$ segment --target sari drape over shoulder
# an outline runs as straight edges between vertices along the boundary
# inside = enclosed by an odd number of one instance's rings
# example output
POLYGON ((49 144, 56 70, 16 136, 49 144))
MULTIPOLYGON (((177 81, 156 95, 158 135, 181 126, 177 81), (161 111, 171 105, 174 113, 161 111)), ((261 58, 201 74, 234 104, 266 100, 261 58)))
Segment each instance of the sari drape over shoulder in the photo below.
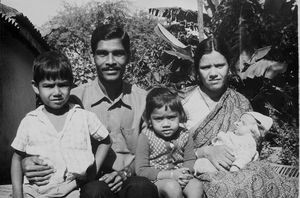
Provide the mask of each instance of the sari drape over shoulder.
POLYGON ((199 148, 204 145, 208 145, 213 138, 221 131, 234 131, 234 122, 238 121, 242 114, 248 111, 252 110, 252 108, 249 101, 241 94, 232 89, 228 88, 225 92, 216 106, 203 121, 200 122, 190 129, 190 132, 193 136, 195 147, 199 148))

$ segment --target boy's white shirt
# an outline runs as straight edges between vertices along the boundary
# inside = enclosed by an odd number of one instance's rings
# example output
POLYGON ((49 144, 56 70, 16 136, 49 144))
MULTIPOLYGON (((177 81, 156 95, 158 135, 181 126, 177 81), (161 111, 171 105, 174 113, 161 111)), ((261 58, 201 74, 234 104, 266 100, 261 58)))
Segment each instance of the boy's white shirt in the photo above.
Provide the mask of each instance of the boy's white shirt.
POLYGON ((37 155, 47 159, 49 164, 54 166, 56 171, 50 179, 49 184, 58 183, 62 182, 67 179, 71 180, 77 177, 84 176, 87 168, 94 163, 94 157, 91 146, 90 135, 94 138, 100 141, 107 137, 109 133, 94 113, 81 109, 80 106, 76 105, 69 110, 63 129, 58 133, 55 128, 49 120, 45 113, 41 110, 45 107, 42 105, 35 110, 28 113, 19 126, 16 137, 12 144, 13 148, 31 155, 37 155))

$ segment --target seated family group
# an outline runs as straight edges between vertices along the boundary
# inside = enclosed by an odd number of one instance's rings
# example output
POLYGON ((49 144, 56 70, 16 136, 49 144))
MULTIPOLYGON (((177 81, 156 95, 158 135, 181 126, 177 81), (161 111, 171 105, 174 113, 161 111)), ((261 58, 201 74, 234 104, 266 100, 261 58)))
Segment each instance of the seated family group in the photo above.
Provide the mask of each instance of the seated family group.
POLYGON ((296 197, 298 192, 297 181, 274 173, 268 163, 259 160, 258 145, 272 125, 272 118, 252 110, 250 103, 243 95, 228 87, 228 79, 230 54, 224 42, 219 37, 210 37, 199 43, 194 55, 194 65, 198 80, 197 86, 185 88, 178 93, 171 88, 161 87, 154 88, 147 92, 123 80, 123 75, 130 56, 130 40, 128 35, 122 28, 109 24, 97 26, 92 34, 91 45, 94 63, 97 71, 97 78, 91 82, 72 89, 73 78, 71 65, 66 56, 56 51, 42 53, 33 61, 33 75, 32 86, 42 103, 38 108, 28 113, 20 124, 15 138, 12 143, 14 151, 11 168, 11 174, 13 189, 13 197, 35 197, 132 198, 138 197, 151 198, 163 197, 167 198, 236 197, 296 197))

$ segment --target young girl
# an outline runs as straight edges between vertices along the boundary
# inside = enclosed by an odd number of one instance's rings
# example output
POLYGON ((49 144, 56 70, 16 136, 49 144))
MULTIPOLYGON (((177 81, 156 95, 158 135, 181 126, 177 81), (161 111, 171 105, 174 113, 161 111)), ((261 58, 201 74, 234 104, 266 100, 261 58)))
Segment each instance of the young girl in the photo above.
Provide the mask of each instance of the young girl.
POLYGON ((160 197, 180 198, 184 195, 188 198, 198 198, 202 197, 202 185, 200 181, 194 178, 190 171, 193 167, 196 158, 193 149, 193 142, 187 130, 179 124, 186 122, 186 115, 181 104, 180 100, 177 95, 166 88, 153 88, 146 97, 146 108, 144 114, 144 118, 147 124, 146 129, 142 131, 139 137, 136 153, 136 172, 138 175, 146 177, 156 184, 160 197))
POLYGON ((36 109, 28 113, 21 122, 15 138, 12 143, 14 151, 11 167, 11 176, 13 188, 13 198, 34 197, 79 197, 79 192, 77 185, 77 180, 84 180, 87 175, 92 179, 100 169, 110 147, 110 138, 107 130, 94 113, 86 111, 79 106, 69 103, 70 92, 73 81, 71 66, 66 56, 58 52, 50 51, 40 55, 34 60, 33 67, 33 79, 32 84, 34 92, 39 96, 43 104, 36 109), (27 182, 23 185, 23 175, 21 167, 21 160, 28 155, 36 155, 42 157, 46 164, 53 167, 56 171, 51 176, 46 185, 40 186, 27 182), (100 142, 94 158, 91 147, 90 136, 100 142))

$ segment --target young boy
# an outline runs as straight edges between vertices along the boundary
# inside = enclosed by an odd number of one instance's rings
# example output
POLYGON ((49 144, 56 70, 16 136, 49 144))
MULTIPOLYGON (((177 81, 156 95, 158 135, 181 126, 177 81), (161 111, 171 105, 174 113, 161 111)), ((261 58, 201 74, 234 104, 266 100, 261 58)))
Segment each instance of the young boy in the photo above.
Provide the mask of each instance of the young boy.
MULTIPOLYGON (((211 144, 214 146, 219 145, 227 145, 233 152, 235 156, 235 160, 230 167, 230 171, 237 171, 245 167, 248 163, 257 159, 258 157, 257 147, 257 143, 260 138, 264 136, 265 132, 271 128, 273 122, 272 118, 264 115, 257 112, 246 112, 241 116, 239 121, 235 123, 236 127, 234 132, 229 131, 225 133, 222 131, 218 133, 217 137, 213 139, 211 144)), ((211 162, 206 158, 200 158, 196 160, 194 167, 195 173, 216 172, 217 170, 211 162)))
POLYGON ((79 191, 76 189, 77 185, 77 180, 84 180, 87 176, 87 169, 94 174, 98 172, 110 147, 110 139, 107 130, 99 120, 95 114, 82 109, 78 105, 74 105, 68 102, 73 78, 71 66, 66 56, 63 55, 58 52, 53 51, 44 53, 35 59, 33 65, 33 77, 32 86, 34 91, 39 97, 43 104, 36 109, 28 113, 21 122, 14 140, 12 146, 15 150, 12 160, 11 171, 11 175, 13 187, 13 198, 23 197, 23 176, 21 166, 21 162, 24 157, 30 155, 37 155, 41 157, 56 170, 50 178, 48 184, 43 186, 38 186, 25 181, 24 190, 24 194, 34 197, 44 196, 47 197, 79 197, 79 191), (101 142, 94 157, 91 146, 90 136, 101 142))

